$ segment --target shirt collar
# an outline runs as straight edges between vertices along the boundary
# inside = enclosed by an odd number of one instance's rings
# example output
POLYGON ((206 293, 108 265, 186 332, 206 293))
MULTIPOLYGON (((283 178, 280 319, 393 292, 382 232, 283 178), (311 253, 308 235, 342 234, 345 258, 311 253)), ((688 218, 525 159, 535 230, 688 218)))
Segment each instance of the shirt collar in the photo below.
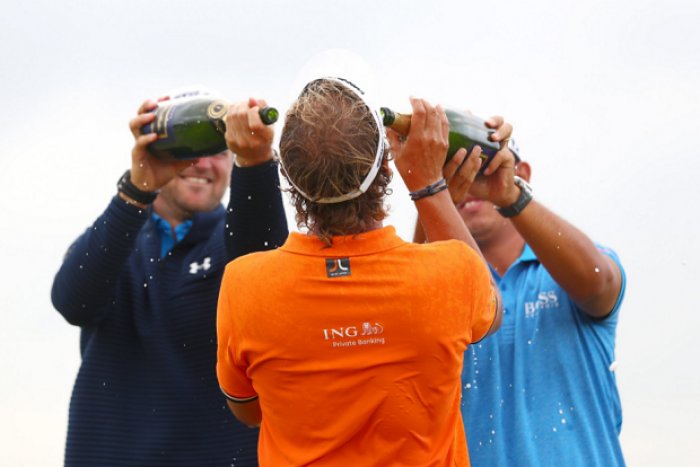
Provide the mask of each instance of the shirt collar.
POLYGON ((525 244, 522 252, 520 256, 516 262, 517 262, 539 261, 538 260, 535 254, 528 244, 525 244))
POLYGON ((329 247, 315 236, 292 231, 281 249, 293 253, 315 256, 356 256, 372 254, 403 246, 406 242, 397 236, 394 226, 387 226, 382 228, 348 236, 333 236, 333 245, 329 247))

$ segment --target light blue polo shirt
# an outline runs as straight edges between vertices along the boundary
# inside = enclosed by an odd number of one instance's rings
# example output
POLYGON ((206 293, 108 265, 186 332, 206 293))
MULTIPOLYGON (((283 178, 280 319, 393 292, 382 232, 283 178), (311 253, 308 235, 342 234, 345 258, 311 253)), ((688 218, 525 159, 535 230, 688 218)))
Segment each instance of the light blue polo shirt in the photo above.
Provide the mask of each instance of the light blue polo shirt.
POLYGON ((618 437, 622 421, 621 407, 614 372, 614 346, 619 307, 623 297, 626 283, 624 272, 614 251, 598 247, 618 264, 623 275, 622 290, 612 314, 602 320, 594 320, 580 311, 539 262, 530 247, 526 245, 521 256, 501 278, 491 269, 503 296, 504 314, 500 330, 479 343, 471 345, 465 352, 462 410, 472 466, 622 466, 624 461, 618 437))

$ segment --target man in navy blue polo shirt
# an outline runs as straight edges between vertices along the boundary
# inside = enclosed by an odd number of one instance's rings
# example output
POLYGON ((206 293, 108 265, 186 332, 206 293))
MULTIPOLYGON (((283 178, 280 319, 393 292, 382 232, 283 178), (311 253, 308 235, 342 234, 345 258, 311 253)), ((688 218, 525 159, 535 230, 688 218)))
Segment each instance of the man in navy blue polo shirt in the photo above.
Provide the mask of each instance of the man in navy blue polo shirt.
MULTIPOLYGON (((472 466, 621 466, 624 461, 618 437, 621 427, 621 407, 614 374, 615 363, 614 350, 616 324, 625 287, 625 274, 616 254, 610 249, 597 245, 582 232, 534 199, 529 185, 531 165, 517 157, 517 148, 511 143, 511 151, 501 151, 511 159, 494 172, 488 166, 483 177, 467 181, 459 170, 460 159, 451 161, 445 169, 453 200, 490 266, 503 297, 504 314, 500 331, 470 347, 465 354, 463 378, 463 414, 472 466)), ((419 227, 415 239, 422 240, 419 227)))
POLYGON ((257 432, 234 420, 220 391, 215 372, 217 343, 216 332, 216 310, 221 277, 228 261, 247 252, 275 248, 286 240, 287 229, 279 186, 278 166, 272 154, 273 129, 262 124, 257 112, 264 103, 253 100, 232 105, 226 118, 228 150, 212 156, 185 161, 160 160, 150 153, 147 146, 158 137, 153 133, 142 135, 140 128, 154 120, 155 101, 145 101, 129 124, 135 140, 130 164, 102 215, 72 244, 54 281, 52 295, 53 304, 69 323, 80 327, 81 364, 71 398, 64 464, 68 466, 257 466, 257 432), (230 183, 229 209, 222 207, 221 200, 230 183))

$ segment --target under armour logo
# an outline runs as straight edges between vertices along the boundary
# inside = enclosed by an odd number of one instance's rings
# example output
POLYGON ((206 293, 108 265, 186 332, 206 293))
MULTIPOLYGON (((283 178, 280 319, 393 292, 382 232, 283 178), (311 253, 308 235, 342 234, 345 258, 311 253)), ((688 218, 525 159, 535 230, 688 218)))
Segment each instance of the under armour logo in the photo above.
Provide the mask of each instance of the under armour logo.
POLYGON ((189 273, 192 274, 196 274, 201 270, 206 271, 210 269, 211 267, 211 258, 209 257, 205 257, 202 262, 201 264, 196 262, 191 263, 189 273))
POLYGON ((332 259, 328 258, 325 259, 327 275, 329 278, 333 278, 338 277, 347 276, 351 275, 350 262, 349 258, 342 258, 332 259))

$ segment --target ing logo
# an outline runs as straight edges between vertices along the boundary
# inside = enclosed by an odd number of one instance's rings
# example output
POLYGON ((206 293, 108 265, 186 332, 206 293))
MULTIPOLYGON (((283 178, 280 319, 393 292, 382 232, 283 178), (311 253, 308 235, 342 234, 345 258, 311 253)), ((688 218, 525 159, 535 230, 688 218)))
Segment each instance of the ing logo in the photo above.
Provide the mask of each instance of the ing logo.
POLYGON ((340 339, 379 335, 383 334, 384 330, 383 326, 378 323, 363 322, 361 327, 355 326, 344 326, 323 330, 324 338, 326 340, 340 339))

